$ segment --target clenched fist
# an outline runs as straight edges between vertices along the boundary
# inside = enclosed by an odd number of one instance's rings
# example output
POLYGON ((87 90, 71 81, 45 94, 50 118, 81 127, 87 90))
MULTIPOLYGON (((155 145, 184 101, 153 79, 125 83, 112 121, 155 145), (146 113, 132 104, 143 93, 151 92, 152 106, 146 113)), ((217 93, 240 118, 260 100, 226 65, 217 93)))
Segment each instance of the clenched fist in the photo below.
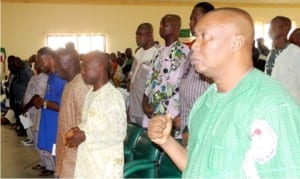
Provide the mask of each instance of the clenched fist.
POLYGON ((148 126, 148 135, 151 140, 152 141, 157 144, 160 145, 164 145, 171 136, 172 123, 172 119, 170 114, 165 114, 167 115, 157 115, 152 118, 148 126))

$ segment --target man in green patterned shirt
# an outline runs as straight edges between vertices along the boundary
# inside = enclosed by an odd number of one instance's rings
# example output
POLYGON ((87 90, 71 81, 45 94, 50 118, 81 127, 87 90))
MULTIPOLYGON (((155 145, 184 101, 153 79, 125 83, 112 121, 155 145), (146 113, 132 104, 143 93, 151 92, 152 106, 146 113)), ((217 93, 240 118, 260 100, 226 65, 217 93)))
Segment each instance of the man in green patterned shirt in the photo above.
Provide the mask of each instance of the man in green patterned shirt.
POLYGON ((248 13, 240 9, 232 8, 222 8, 208 13, 200 19, 196 27, 196 40, 192 47, 193 52, 190 60, 198 72, 212 78, 215 82, 200 99, 196 101, 189 115, 189 126, 190 136, 187 151, 170 136, 171 126, 170 114, 153 117, 148 128, 148 134, 151 140, 161 146, 168 154, 183 173, 183 177, 190 178, 300 178, 300 108, 286 90, 277 82, 253 68, 251 51, 254 34, 253 20, 248 13))

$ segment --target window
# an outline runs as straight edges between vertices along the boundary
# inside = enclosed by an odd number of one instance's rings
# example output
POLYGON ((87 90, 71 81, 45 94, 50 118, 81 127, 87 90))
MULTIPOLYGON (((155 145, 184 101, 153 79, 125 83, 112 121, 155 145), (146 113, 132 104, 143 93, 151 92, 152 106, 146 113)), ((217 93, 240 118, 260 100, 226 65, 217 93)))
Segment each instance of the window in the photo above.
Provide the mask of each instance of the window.
POLYGON ((46 45, 54 50, 65 47, 66 42, 73 42, 77 51, 81 54, 83 54, 93 50, 99 50, 105 52, 106 50, 106 40, 104 35, 100 34, 48 34, 47 37, 46 41, 46 45))
MULTIPOLYGON (((267 47, 271 49, 272 45, 272 41, 269 36, 268 33, 270 26, 270 22, 255 22, 255 39, 260 38, 260 37, 264 38, 265 44, 267 47)), ((296 24, 295 21, 292 21, 292 26, 290 32, 288 36, 290 35, 292 31, 296 28, 296 24)), ((258 45, 256 44, 255 44, 256 46, 258 45)))

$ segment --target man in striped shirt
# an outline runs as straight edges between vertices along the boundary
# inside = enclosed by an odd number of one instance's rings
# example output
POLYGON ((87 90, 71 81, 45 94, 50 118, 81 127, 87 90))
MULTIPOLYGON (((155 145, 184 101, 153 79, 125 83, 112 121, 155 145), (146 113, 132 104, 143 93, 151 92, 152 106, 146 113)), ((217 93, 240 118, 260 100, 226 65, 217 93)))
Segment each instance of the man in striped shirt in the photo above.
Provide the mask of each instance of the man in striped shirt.
MULTIPOLYGON (((185 65, 185 71, 180 84, 179 91, 180 101, 179 110, 180 114, 180 118, 176 118, 180 121, 175 121, 175 126, 179 127, 182 134, 183 145, 186 146, 188 138, 188 126, 187 128, 188 120, 188 115, 196 99, 204 93, 212 82, 211 79, 195 71, 194 67, 192 66, 189 57, 185 65)), ((201 2, 196 4, 193 9, 190 18, 190 29, 193 36, 195 35, 194 29, 199 19, 205 14, 210 11, 214 9, 214 6, 207 2, 201 2)))

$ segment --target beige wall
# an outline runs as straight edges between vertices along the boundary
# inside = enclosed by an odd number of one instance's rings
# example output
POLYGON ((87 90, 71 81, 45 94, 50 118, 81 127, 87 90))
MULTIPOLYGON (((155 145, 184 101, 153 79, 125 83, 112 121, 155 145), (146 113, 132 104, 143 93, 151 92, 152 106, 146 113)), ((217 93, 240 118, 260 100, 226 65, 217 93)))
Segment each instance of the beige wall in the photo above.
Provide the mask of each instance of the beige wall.
MULTIPOLYGON (((172 6, 128 5, 95 5, 73 4, 40 4, 18 3, 12 3, 4 2, 1 8, 1 46, 5 47, 8 55, 14 54, 26 60, 30 55, 34 53, 41 47, 45 45, 45 37, 47 33, 82 33, 86 32, 103 33, 107 36, 107 52, 119 51, 124 51, 126 47, 136 48, 135 39, 135 32, 137 25, 143 22, 149 22, 153 24, 155 29, 155 39, 164 42, 159 38, 158 31, 160 18, 167 13, 173 13, 181 15, 182 19, 182 28, 188 28, 189 17, 192 6, 181 6, 177 7, 173 5, 172 6)), ((249 6, 244 8, 252 15, 255 20, 266 21, 277 15, 283 15, 291 17, 300 27, 300 13, 299 6, 295 7, 287 7, 279 8, 278 6, 270 8, 265 7, 261 8, 256 8, 249 6)))

